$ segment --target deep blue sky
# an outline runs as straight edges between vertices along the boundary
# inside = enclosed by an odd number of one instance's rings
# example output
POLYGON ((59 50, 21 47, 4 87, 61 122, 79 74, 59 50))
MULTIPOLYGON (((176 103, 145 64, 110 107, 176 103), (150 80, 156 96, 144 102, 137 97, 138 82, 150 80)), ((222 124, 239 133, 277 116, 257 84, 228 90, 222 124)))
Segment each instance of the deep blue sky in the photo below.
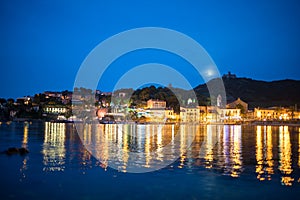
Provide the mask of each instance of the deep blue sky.
MULTIPOLYGON (((72 89, 76 73, 87 54, 99 43, 109 37, 122 31, 134 28, 151 26, 168 28, 176 30, 188 35, 200 43, 212 57, 222 74, 230 71, 241 77, 248 77, 261 80, 300 79, 300 72, 299 68, 300 58, 300 5, 299 1, 284 0, 280 1, 217 1, 213 0, 207 1, 176 0, 170 1, 155 0, 147 1, 87 1, 46 1, 31 1, 1 0, 0 5, 0 64, 1 68, 0 79, 0 96, 4 98, 31 95, 48 90, 57 90, 72 89)), ((164 53, 160 55, 158 51, 153 51, 147 56, 146 52, 120 59, 114 64, 124 65, 125 70, 138 64, 150 62, 158 62, 171 65, 177 63, 178 58, 164 53)), ((100 84, 102 90, 112 90, 113 75, 107 75, 107 84, 100 84)), ((191 78, 192 87, 197 85, 203 81, 195 78, 191 78)), ((193 77, 192 71, 187 70, 186 75, 193 77)))

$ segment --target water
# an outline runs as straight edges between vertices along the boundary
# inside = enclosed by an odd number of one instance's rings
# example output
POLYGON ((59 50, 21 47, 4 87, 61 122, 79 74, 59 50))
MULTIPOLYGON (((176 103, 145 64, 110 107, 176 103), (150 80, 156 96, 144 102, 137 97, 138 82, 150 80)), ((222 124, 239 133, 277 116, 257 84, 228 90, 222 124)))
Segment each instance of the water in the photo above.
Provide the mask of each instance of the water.
POLYGON ((73 124, 55 123, 42 123, 34 122, 30 124, 18 123, 0 124, 0 152, 10 147, 27 147, 31 152, 25 156, 0 154, 0 199, 108 199, 235 199, 246 198, 279 199, 298 196, 300 192, 300 127, 276 126, 259 126, 183 125, 179 126, 171 125, 165 125, 160 129, 154 125, 87 125, 82 128, 81 140, 73 124), (176 161, 159 170, 146 173, 128 173, 131 165, 150 169, 172 159, 176 161), (83 145, 96 144, 103 146, 91 150, 93 157, 83 145), (134 159, 130 158, 132 151, 141 156, 134 159), (162 148, 169 144, 170 151, 162 151, 162 148), (190 148, 186 149, 191 139, 193 143, 190 148), (110 168, 111 163, 116 169, 110 168), (104 131, 99 136, 99 130, 104 131), (101 158, 101 162, 94 157, 101 158))

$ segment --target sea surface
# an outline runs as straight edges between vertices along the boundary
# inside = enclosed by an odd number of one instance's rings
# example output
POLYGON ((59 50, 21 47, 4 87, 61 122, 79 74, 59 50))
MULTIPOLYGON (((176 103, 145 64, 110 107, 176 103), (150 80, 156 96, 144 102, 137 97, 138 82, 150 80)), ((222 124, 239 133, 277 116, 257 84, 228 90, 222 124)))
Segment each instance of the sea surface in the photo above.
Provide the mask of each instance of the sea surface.
POLYGON ((242 125, 174 125, 100 124, 74 124, 43 122, 13 122, 0 124, 0 191, 0 199, 255 199, 282 199, 295 198, 300 195, 300 127, 294 126, 264 126, 242 125), (25 155, 7 155, 2 152, 11 147, 23 147, 29 149, 29 153, 25 155))

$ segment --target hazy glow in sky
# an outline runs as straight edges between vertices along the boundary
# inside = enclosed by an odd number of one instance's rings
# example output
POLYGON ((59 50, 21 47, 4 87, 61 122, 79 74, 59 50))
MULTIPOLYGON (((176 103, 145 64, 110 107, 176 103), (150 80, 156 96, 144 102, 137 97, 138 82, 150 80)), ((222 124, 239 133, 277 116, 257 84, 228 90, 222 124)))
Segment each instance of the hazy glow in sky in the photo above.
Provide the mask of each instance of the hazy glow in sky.
MULTIPOLYGON (((160 0, 144 1, 96 1, 87 3, 83 1, 27 1, 5 0, 0 2, 0 67, 0 96, 5 98, 29 95, 47 90, 57 90, 72 89, 76 73, 84 59, 92 49, 102 41, 115 34, 129 29, 149 26, 170 28, 181 32, 193 38, 205 48, 215 62, 222 74, 230 71, 241 77, 248 77, 263 80, 270 80, 290 78, 299 80, 300 76, 299 64, 300 40, 300 4, 298 0, 272 1, 209 1, 164 1, 160 0)), ((193 75, 193 70, 189 70, 188 63, 181 59, 165 52, 153 51, 131 53, 112 64, 122 66, 117 78, 122 71, 126 72, 133 67, 145 63, 161 63, 173 67, 188 68, 184 75, 191 77, 191 85, 194 87, 204 82, 193 75)), ((109 83, 118 80, 111 75, 107 75, 107 84, 102 84, 100 89, 106 91, 113 90, 113 84, 109 83)))

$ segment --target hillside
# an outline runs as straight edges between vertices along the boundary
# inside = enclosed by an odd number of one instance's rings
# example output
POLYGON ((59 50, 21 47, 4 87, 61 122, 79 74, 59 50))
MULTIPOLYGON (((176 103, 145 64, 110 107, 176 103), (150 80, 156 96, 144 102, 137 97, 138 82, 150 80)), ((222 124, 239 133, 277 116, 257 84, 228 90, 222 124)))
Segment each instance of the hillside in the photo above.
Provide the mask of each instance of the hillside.
MULTIPOLYGON (((227 97, 227 101, 232 101, 239 97, 244 101, 248 103, 250 108, 256 107, 285 106, 293 106, 297 103, 300 107, 300 81, 292 80, 287 79, 287 80, 272 81, 270 82, 254 80, 247 78, 223 78, 225 88, 227 97)), ((209 95, 206 84, 201 84, 194 89, 198 96, 207 96, 209 95)), ((214 81, 218 81, 218 79, 215 79, 208 82, 207 84, 213 84, 214 81)))

